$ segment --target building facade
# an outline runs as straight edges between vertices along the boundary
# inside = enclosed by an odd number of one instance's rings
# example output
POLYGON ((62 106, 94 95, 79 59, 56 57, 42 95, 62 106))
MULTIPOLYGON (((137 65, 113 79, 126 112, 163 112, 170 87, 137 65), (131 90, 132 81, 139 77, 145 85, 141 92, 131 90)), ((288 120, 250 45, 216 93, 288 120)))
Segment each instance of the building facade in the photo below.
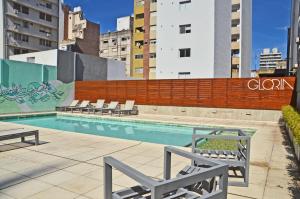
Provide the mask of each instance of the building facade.
POLYGON ((100 25, 92 22, 85 19, 81 7, 75 7, 72 11, 68 6, 64 6, 63 10, 64 10, 65 19, 64 24, 64 40, 60 43, 59 47, 61 50, 65 50, 75 52, 97 56, 99 55, 99 45, 100 25))
POLYGON ((263 52, 260 55, 260 68, 273 68, 273 69, 277 68, 280 63, 280 62, 284 61, 282 59, 282 53, 278 51, 278 49, 277 48, 273 48, 272 50, 268 48, 264 49, 263 48, 263 52))
POLYGON ((231 45, 232 61, 232 77, 251 77, 252 43, 252 0, 232 0, 232 31, 231 29, 232 35, 231 37, 232 41, 231 45))
POLYGON ((0 58, 7 58, 12 55, 27 53, 46 50, 57 48, 59 39, 59 17, 61 6, 60 0, 29 0, 25 1, 7 0, 1 0, 0 7, 0 58))
POLYGON ((157 13, 157 0, 134 0, 134 21, 133 30, 132 53, 132 59, 131 76, 137 78, 152 79, 156 79, 156 29, 157 19, 156 15, 157 13))
POLYGON ((157 40, 156 49, 156 79, 163 79, 210 78, 231 78, 231 19, 231 0, 203 0, 199 1, 173 0, 164 0, 157 3, 157 27, 156 36, 157 40))
MULTIPOLYGON (((157 65, 158 59, 156 59, 157 53, 156 51, 160 49, 156 47, 157 37, 159 29, 157 25, 159 22, 161 16, 167 16, 163 12, 171 13, 177 15, 181 13, 180 9, 175 10, 170 7, 170 10, 163 6, 161 8, 166 8, 161 11, 158 8, 159 4, 166 2, 162 0, 134 0, 134 19, 132 60, 131 75, 134 77, 149 79, 153 79, 157 78, 157 65)), ((231 49, 228 50, 231 52, 231 77, 251 77, 252 43, 252 0, 231 0, 232 11, 231 16, 231 24, 228 25, 231 27, 231 49)), ((182 4, 182 8, 190 3, 195 3, 190 0, 175 0, 172 5, 178 4, 182 4)), ((197 37, 204 37, 201 35, 205 35, 205 31, 202 31, 197 37)), ((200 44, 199 51, 203 50, 200 44)), ((191 17, 190 21, 193 21, 191 17)), ((173 66, 167 66, 171 68, 173 66)), ((168 17, 173 18, 169 15, 168 17)), ((222 10, 220 10, 221 14, 222 10)))
POLYGON ((130 76, 131 56, 131 50, 132 34, 132 30, 130 29, 124 30, 124 29, 120 31, 104 33, 100 35, 100 51, 99 56, 102 57, 121 61, 126 63, 126 72, 127 76, 130 76))

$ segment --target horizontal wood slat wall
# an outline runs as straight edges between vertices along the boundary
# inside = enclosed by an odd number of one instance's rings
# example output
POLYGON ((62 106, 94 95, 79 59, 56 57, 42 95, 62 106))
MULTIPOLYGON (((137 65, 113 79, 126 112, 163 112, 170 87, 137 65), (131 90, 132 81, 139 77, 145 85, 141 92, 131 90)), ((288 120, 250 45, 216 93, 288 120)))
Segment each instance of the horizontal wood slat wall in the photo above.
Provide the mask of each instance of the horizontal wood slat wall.
POLYGON ((179 106, 222 108, 253 109, 262 109, 279 110, 284 105, 292 104, 294 101, 294 91, 296 79, 293 77, 287 77, 283 78, 267 78, 253 79, 249 78, 241 79, 201 79, 169 80, 139 80, 117 81, 78 81, 75 85, 75 98, 81 100, 89 100, 95 103, 97 99, 104 99, 108 102, 113 101, 118 101, 123 104, 126 100, 135 100, 137 104, 144 105, 179 106))

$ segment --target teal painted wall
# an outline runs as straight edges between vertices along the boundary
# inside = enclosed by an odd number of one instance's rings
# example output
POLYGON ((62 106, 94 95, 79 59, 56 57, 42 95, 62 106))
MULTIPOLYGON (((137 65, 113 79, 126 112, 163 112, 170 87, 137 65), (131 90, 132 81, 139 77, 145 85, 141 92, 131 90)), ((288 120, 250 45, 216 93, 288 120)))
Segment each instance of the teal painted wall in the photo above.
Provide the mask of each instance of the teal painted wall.
POLYGON ((54 111, 56 106, 68 105, 74 98, 74 83, 65 84, 57 80, 57 66, 48 66, 44 65, 21 62, 6 60, 0 60, 0 114, 31 112, 54 111))

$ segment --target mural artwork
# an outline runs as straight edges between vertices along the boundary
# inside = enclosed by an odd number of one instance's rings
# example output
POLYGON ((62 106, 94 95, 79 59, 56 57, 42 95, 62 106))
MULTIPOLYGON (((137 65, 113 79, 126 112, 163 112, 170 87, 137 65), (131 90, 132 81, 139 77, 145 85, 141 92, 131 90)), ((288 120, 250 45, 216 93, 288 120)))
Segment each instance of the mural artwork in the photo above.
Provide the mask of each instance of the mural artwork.
POLYGON ((55 100, 59 100, 63 96, 64 92, 59 90, 55 88, 55 86, 48 82, 38 83, 40 82, 32 82, 27 85, 27 87, 23 87, 22 85, 18 85, 12 84, 12 86, 8 88, 7 88, 2 85, 0 85, 0 103, 4 103, 6 101, 13 101, 19 104, 22 104, 26 102, 31 102, 29 103, 34 104, 38 102, 46 102, 50 100, 51 99, 55 100))

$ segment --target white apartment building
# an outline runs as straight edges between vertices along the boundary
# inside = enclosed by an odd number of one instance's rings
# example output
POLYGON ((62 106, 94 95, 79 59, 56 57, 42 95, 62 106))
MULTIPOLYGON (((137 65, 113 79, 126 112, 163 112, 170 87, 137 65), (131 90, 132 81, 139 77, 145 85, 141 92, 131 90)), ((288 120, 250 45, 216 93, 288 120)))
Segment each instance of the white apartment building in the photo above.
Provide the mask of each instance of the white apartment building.
POLYGON ((282 53, 278 51, 278 49, 277 48, 273 48, 272 50, 268 48, 264 49, 263 48, 263 52, 260 55, 260 68, 277 68, 279 63, 282 61, 282 53))
POLYGON ((163 79, 192 78, 231 78, 231 20, 232 4, 231 0, 168 0, 158 0, 157 5, 157 28, 156 79, 163 79))
POLYGON ((61 0, 28 0, 24 1, 16 0, 1 0, 0 7, 0 58, 7 58, 12 55, 54 49, 58 47, 59 35, 59 16, 61 8, 61 0))

